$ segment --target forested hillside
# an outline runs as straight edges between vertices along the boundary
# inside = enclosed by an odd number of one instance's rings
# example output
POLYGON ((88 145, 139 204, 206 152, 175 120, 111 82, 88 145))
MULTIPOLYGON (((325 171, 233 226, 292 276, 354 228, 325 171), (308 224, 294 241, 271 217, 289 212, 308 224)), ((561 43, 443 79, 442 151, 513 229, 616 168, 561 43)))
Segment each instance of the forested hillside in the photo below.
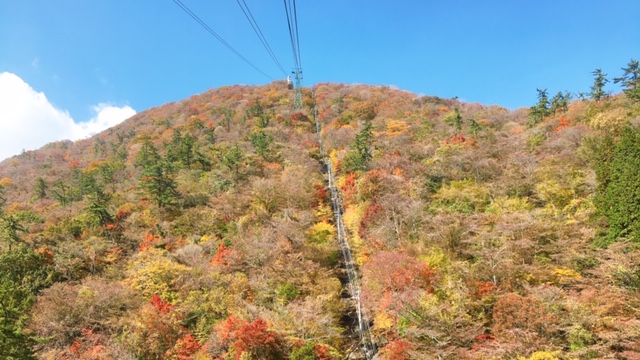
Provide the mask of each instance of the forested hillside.
POLYGON ((640 359, 640 248, 640 131, 640 105, 632 92, 571 101, 561 93, 550 101, 542 91, 537 106, 515 111, 366 85, 320 84, 304 91, 304 111, 293 112, 293 94, 282 81, 265 85, 224 87, 146 111, 86 141, 53 143, 0 163, 0 200, 2 204, 0 272, 0 358, 16 359, 346 359, 360 347, 353 330, 353 304, 346 300, 342 262, 314 117, 316 108, 322 142, 336 174, 344 205, 343 215, 360 275, 363 307, 369 316, 379 359, 640 359))

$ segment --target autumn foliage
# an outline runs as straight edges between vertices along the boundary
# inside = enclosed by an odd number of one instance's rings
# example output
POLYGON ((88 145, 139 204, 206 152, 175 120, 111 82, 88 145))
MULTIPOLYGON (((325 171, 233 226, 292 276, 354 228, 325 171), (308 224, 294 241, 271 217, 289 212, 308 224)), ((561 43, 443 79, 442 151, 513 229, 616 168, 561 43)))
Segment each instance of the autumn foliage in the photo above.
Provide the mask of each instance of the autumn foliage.
POLYGON ((160 313, 167 313, 173 309, 174 307, 167 301, 162 299, 159 294, 154 294, 151 299, 150 302, 156 310, 160 313))
POLYGON ((412 347, 407 341, 403 340, 395 340, 386 346, 383 352, 384 359, 393 360, 410 360, 411 356, 409 352, 412 348, 412 347))
POLYGON ((195 336, 188 332, 184 337, 178 340, 174 346, 167 354, 166 358, 178 360, 189 360, 193 359, 193 356, 202 346, 195 336))
POLYGON ((216 252, 210 262, 210 266, 221 265, 227 265, 231 264, 232 258, 235 254, 234 250, 227 248, 224 244, 220 244, 218 247, 216 252))
POLYGON ((556 330, 559 319, 548 313, 544 305, 535 299, 521 296, 517 294, 511 293, 500 299, 495 305, 493 309, 493 324, 492 332, 500 338, 514 336, 521 336, 522 333, 532 333, 541 337, 547 335, 556 330))
POLYGON ((372 256, 371 261, 365 264, 362 269, 364 280, 364 296, 368 303, 382 310, 387 309, 396 311, 405 305, 409 305, 416 301, 422 296, 428 294, 433 291, 433 285, 437 280, 437 276, 427 265, 404 253, 387 251, 381 251, 372 256))
POLYGON ((640 251, 635 244, 638 195, 628 184, 638 180, 634 165, 640 105, 626 94, 572 101, 562 92, 552 100, 541 97, 537 117, 529 118, 529 109, 512 110, 432 96, 422 96, 384 86, 321 84, 303 90, 304 111, 292 110, 293 96, 282 81, 260 86, 226 86, 145 111, 94 137, 74 142, 55 142, 0 163, 0 304, 0 352, 21 350, 18 358, 57 359, 256 359, 327 360, 363 357, 355 315, 358 309, 368 320, 380 359, 537 359, 640 358, 639 337, 640 251), (330 160, 342 203, 341 211, 359 286, 361 305, 357 310, 346 278, 323 156, 330 160), (314 103, 318 110, 319 134, 311 110, 314 103))
POLYGON ((228 354, 234 354, 233 358, 237 360, 241 359, 243 355, 249 355, 253 357, 268 359, 280 359, 284 358, 284 348, 283 341, 279 335, 273 331, 269 330, 266 322, 262 319, 257 319, 251 322, 239 319, 232 315, 219 325, 217 329, 218 343, 217 345, 226 350, 228 354))

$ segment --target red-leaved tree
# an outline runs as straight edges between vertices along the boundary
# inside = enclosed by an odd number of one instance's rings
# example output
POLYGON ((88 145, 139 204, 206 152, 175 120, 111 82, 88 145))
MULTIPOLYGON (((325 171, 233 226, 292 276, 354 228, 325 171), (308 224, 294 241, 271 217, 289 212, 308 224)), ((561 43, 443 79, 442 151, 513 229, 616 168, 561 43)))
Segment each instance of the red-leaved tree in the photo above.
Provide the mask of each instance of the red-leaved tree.
POLYGON ((284 359, 284 347, 282 338, 275 331, 269 330, 266 321, 259 318, 251 322, 243 320, 231 315, 218 327, 217 332, 220 347, 227 350, 226 355, 233 355, 235 360, 240 360, 243 354, 251 355, 251 358, 266 359, 284 359))

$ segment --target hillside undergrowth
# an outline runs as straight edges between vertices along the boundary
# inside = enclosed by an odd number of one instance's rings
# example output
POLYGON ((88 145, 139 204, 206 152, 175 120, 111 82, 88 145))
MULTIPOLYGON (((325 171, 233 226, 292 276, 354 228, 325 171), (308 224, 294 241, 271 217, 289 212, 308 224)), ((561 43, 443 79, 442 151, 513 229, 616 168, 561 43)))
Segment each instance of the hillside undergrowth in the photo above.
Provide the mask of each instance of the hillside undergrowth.
POLYGON ((314 103, 322 126, 322 137, 344 199, 344 220, 361 278, 363 305, 371 316, 374 338, 383 359, 445 358, 450 359, 547 358, 551 359, 632 358, 640 356, 640 323, 637 319, 640 253, 636 240, 635 208, 612 208, 625 198, 626 185, 639 171, 621 156, 636 145, 639 105, 622 94, 594 101, 576 100, 532 123, 526 108, 515 111, 364 85, 319 84, 304 92, 304 111, 292 112, 293 95, 282 81, 259 87, 240 86, 224 87, 146 111, 94 137, 76 142, 57 142, 0 163, 2 220, 0 268, 19 266, 27 258, 40 269, 18 272, 0 288, 0 303, 17 305, 0 317, 0 337, 13 340, 0 346, 7 358, 74 359, 342 359, 351 347, 341 320, 346 310, 338 270, 340 257, 312 114, 314 103))

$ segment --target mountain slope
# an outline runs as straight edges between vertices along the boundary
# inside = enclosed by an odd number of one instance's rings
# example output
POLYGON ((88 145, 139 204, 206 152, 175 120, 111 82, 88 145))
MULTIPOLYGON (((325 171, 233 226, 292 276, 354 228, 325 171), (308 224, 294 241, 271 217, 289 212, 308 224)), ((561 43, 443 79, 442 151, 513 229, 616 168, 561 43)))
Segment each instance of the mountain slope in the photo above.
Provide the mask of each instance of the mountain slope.
POLYGON ((533 125, 526 112, 423 96, 384 87, 320 84, 305 93, 304 112, 292 112, 292 96, 282 81, 260 87, 238 86, 220 88, 138 114, 122 124, 86 140, 51 144, 0 163, 0 182, 7 199, 3 209, 3 251, 35 253, 46 273, 41 286, 32 288, 22 314, 30 320, 11 322, 23 336, 47 339, 35 348, 37 358, 196 359, 235 358, 341 359, 358 347, 341 282, 340 257, 312 111, 317 107, 323 143, 334 167, 345 204, 344 219, 361 276, 363 306, 371 316, 373 336, 383 358, 512 358, 544 355, 570 358, 629 357, 640 355, 637 313, 638 251, 634 243, 604 241, 608 223, 596 212, 596 171, 603 131, 617 134, 640 113, 638 106, 621 95, 598 102, 579 101, 533 125))

